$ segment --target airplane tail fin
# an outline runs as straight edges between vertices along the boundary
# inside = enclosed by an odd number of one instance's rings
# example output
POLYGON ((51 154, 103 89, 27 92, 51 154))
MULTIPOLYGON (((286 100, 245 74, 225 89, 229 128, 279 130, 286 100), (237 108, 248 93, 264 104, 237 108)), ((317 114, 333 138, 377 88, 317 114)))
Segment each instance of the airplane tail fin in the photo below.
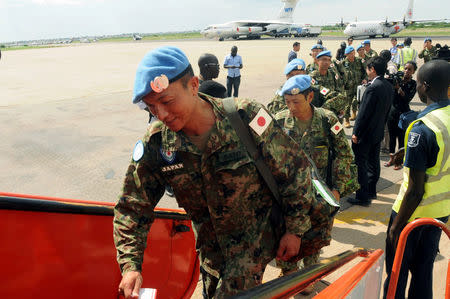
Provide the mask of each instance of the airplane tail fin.
POLYGON ((279 13, 278 20, 280 21, 293 23, 293 14, 297 4, 299 0, 281 0, 284 4, 279 13))
POLYGON ((409 0, 409 2, 404 18, 404 20, 408 22, 412 21, 413 15, 413 1, 415 0, 409 0))

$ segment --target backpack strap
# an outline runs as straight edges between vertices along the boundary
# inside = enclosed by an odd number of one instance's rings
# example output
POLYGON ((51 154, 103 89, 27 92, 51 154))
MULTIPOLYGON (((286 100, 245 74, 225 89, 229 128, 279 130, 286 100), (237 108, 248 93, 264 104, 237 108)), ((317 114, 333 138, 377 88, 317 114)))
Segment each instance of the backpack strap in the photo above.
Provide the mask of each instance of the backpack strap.
POLYGON ((229 97, 224 99, 223 98, 223 103, 226 115, 239 138, 244 145, 250 155, 253 159, 258 170, 258 171, 263 178, 274 197, 279 206, 282 206, 280 201, 280 197, 277 183, 276 182, 271 171, 262 159, 254 140, 249 130, 248 125, 245 125, 236 108, 235 101, 233 97, 229 97))

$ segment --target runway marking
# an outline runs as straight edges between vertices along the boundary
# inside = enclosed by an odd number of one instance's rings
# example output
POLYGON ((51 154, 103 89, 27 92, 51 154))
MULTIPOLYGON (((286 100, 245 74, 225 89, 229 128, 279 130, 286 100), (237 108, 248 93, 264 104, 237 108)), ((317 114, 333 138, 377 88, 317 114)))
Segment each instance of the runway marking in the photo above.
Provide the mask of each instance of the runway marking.
POLYGON ((382 212, 358 211, 345 211, 338 214, 333 222, 336 224, 361 224, 365 223, 382 224, 387 225, 389 221, 390 213, 382 212))

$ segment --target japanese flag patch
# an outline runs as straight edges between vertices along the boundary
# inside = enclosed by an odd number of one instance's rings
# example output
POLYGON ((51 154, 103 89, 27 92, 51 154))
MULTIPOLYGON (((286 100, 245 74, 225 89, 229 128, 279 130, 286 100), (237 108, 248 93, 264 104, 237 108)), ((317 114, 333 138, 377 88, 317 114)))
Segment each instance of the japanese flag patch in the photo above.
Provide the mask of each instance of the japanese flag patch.
POLYGON ((176 155, 176 153, 172 151, 165 151, 161 146, 160 151, 160 153, 163 159, 170 164, 171 164, 175 161, 176 155))
POLYGON ((315 85, 317 83, 315 79, 313 78, 311 78, 311 84, 315 85))
POLYGON ((327 95, 329 91, 330 90, 324 87, 322 87, 322 90, 321 88, 320 93, 323 95, 327 95))
POLYGON ((343 128, 342 124, 339 121, 330 128, 332 132, 336 135, 340 132, 343 128))
POLYGON ((265 110, 261 108, 258 112, 257 114, 254 118, 249 124, 250 127, 260 136, 261 136, 270 124, 272 122, 272 118, 265 110))
POLYGON ((410 132, 409 134, 407 146, 410 147, 417 147, 419 143, 420 137, 421 135, 417 133, 413 132, 410 132))

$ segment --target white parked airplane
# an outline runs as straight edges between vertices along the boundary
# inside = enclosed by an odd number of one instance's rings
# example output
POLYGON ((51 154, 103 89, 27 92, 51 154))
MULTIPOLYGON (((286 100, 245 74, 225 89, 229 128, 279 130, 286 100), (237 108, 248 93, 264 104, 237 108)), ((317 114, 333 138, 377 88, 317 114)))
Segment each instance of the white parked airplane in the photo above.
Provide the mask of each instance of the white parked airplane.
POLYGON ((347 25, 344 31, 344 34, 350 37, 367 36, 373 39, 376 35, 380 35, 383 37, 387 37, 392 34, 398 33, 399 32, 415 21, 412 20, 413 10, 413 0, 409 0, 409 4, 407 8, 406 13, 402 21, 392 21, 388 22, 388 20, 382 21, 358 21, 350 23, 347 25))
POLYGON ((221 42, 226 38, 232 38, 236 39, 240 37, 245 37, 251 39, 259 39, 263 34, 277 37, 279 36, 295 34, 299 34, 302 29, 302 25, 293 23, 293 14, 299 0, 280 0, 284 3, 276 20, 262 21, 249 20, 235 21, 222 24, 218 24, 210 25, 200 32, 204 37, 211 38, 218 38, 221 42))

